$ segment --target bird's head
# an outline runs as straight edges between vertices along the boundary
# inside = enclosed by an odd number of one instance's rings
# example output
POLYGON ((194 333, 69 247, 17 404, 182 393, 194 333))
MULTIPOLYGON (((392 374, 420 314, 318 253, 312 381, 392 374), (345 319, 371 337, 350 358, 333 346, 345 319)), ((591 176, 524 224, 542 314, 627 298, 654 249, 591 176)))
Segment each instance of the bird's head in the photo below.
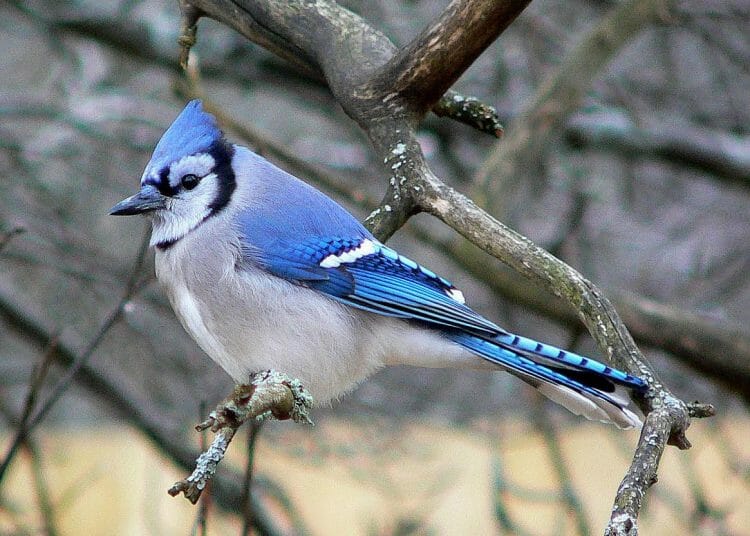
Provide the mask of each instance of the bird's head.
POLYGON ((235 188, 235 177, 231 166, 234 149, 225 139, 213 116, 203 111, 201 100, 192 100, 183 110, 159 141, 141 179, 141 187, 138 193, 116 204, 110 211, 110 215, 126 215, 145 214, 151 216, 153 226, 151 245, 163 248, 168 247, 223 209, 228 203, 235 188))

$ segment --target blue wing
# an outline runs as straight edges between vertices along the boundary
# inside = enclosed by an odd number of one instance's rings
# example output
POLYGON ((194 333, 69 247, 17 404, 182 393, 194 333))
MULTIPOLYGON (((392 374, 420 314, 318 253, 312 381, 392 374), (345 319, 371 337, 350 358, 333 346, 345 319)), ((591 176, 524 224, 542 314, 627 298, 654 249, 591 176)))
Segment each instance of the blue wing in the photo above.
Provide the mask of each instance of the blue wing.
POLYGON ((360 237, 356 238, 316 238, 292 245, 283 245, 276 240, 273 251, 266 251, 260 259, 266 270, 277 276, 314 289, 350 306, 388 316, 424 322, 437 328, 454 328, 484 337, 493 337, 507 332, 464 305, 462 295, 451 283, 380 243, 373 238, 360 237))
POLYGON ((449 282, 381 244, 350 214, 327 196, 247 150, 238 147, 243 166, 253 170, 258 179, 253 185, 256 202, 238 216, 238 229, 243 241, 245 259, 260 265, 272 274, 289 281, 315 289, 347 305, 384 315, 413 320, 419 320, 436 327, 453 327, 487 338, 505 332, 464 305, 461 294, 449 282))

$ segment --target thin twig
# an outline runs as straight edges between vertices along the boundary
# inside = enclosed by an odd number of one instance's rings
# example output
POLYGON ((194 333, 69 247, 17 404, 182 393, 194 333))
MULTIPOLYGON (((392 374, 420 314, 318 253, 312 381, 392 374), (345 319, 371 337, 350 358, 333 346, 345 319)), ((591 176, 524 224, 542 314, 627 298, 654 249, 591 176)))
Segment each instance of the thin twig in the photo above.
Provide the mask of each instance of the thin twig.
POLYGON ((0 482, 12 460, 26 436, 44 419, 52 407, 67 390, 82 367, 86 365, 94 352, 112 327, 120 318, 125 306, 132 298, 139 289, 137 284, 141 273, 150 237, 150 230, 147 229, 144 234, 134 267, 125 289, 123 296, 84 350, 78 357, 67 369, 63 377, 59 380, 46 400, 32 415, 29 407, 29 414, 24 421, 25 425, 19 427, 11 443, 7 454, 0 468, 0 482))
POLYGON ((506 482, 500 457, 496 457, 493 461, 493 484, 492 488, 494 511, 495 518, 500 526, 501 530, 515 536, 525 536, 529 533, 514 521, 507 506, 505 498, 505 494, 509 491, 509 487, 506 482))
MULTIPOLYGON (((22 443, 22 447, 29 457, 36 490, 40 515, 44 524, 45 536, 56 536, 59 532, 57 527, 55 507, 52 501, 47 480, 41 460, 41 450, 30 436, 26 436, 22 443)), ((0 412, 12 426, 17 428, 22 425, 11 408, 6 405, 4 400, 0 399, 0 412)))
POLYGON ((490 134, 497 138, 501 138, 504 133, 504 128, 500 122, 497 112, 495 108, 484 103, 473 97, 466 97, 453 91, 448 91, 435 105, 432 109, 433 113, 439 117, 449 117, 455 120, 473 127, 482 132, 490 134))
POLYGON ((19 448, 23 445, 30 429, 29 425, 29 421, 37 403, 38 397, 46 379, 49 368, 54 359, 58 342, 56 335, 51 340, 46 349, 39 364, 33 368, 29 383, 29 387, 21 415, 16 427, 17 431, 16 436, 10 445, 3 460, 0 464, 0 486, 4 477, 19 448))
MULTIPOLYGON (((199 504, 198 510, 192 531, 193 536, 199 535, 202 536, 206 536, 207 532, 207 523, 210 500, 210 483, 206 488, 206 492, 199 504)), ((200 445, 201 451, 205 451, 208 444, 206 429, 200 432, 200 445)), ((207 406, 205 400, 202 400, 199 405, 199 418, 202 418, 206 414, 207 406)))
POLYGON ((0 233, 0 253, 7 246, 14 237, 25 232, 24 228, 20 226, 15 226, 8 230, 0 233))
POLYGON ((248 428, 248 433, 246 454, 247 458, 243 486, 242 508, 243 516, 243 528, 241 534, 244 536, 250 536, 253 523, 253 511, 251 498, 252 494, 252 487, 254 468, 255 454, 257 442, 263 422, 256 419, 251 422, 248 428))

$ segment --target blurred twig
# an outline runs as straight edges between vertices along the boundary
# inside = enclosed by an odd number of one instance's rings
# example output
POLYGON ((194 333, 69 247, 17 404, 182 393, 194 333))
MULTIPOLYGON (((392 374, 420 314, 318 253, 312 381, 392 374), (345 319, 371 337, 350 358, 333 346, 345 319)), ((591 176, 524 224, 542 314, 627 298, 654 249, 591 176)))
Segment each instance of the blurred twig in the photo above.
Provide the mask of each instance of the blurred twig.
POLYGON ((498 456, 493 461, 493 487, 492 491, 495 517, 499 524, 501 529, 514 536, 525 536, 529 534, 526 530, 519 526, 512 518, 506 503, 505 496, 509 489, 506 482, 502 464, 498 456))
POLYGON ((27 437, 24 441, 24 447, 28 452, 30 457, 35 486, 39 503, 39 509, 44 526, 45 536, 56 536, 59 532, 57 528, 56 517, 56 513, 50 495, 48 481, 42 461, 41 451, 35 443, 27 437))
MULTIPOLYGON (((139 289, 138 284, 149 242, 150 230, 147 229, 143 236, 141 244, 134 267, 122 297, 85 349, 67 369, 65 374, 56 384, 51 393, 41 406, 35 407, 38 392, 46 375, 44 374, 32 381, 23 417, 6 455, 0 467, 0 482, 23 440, 46 416, 51 408, 68 389, 79 371, 88 361, 111 328, 121 317, 124 307, 132 298, 139 289)), ((49 351, 49 356, 55 356, 56 347, 49 351)), ((48 365, 42 365, 42 370, 46 372, 48 365)))
POLYGON ((253 475, 254 471, 255 451, 263 422, 257 420, 253 420, 248 428, 248 432, 246 454, 246 466, 243 485, 242 510, 243 514, 243 526, 241 536, 250 536, 253 523, 253 518, 252 503, 250 499, 252 492, 253 475))
POLYGON ((693 460, 689 458, 681 458, 681 463, 683 467, 682 473, 687 480, 687 491, 689 491, 692 501, 692 511, 685 521, 689 524, 689 528, 692 534, 700 534, 701 528, 710 524, 712 528, 711 534, 718 536, 730 536, 731 532, 727 528, 726 523, 726 519, 729 512, 713 505, 713 500, 707 495, 696 474, 693 460))
POLYGON ((553 423, 546 410, 546 401, 537 395, 537 402, 535 406, 534 417, 535 422, 539 427, 544 438, 544 444, 550 457, 553 467, 556 473, 561 492, 561 497, 566 507, 565 511, 574 519, 576 527, 576 534, 580 536, 588 536, 592 534, 581 499, 572 484, 573 480, 568 468, 560 443, 560 439, 553 423))
POLYGON ((659 157, 687 166, 691 166, 708 172, 720 179, 750 188, 750 137, 731 135, 725 133, 687 125, 676 126, 662 125, 658 127, 639 128, 634 124, 623 124, 615 118, 607 118, 605 114, 596 114, 590 117, 583 115, 579 116, 565 127, 565 136, 568 142, 577 147, 589 146, 614 150, 640 158, 659 157))
POLYGON ((15 226, 8 230, 0 233, 0 253, 7 246, 14 237, 26 231, 24 228, 19 226, 15 226))
POLYGON ((18 450, 24 443, 31 429, 29 421, 35 409, 39 395, 47 376, 51 364, 54 360, 55 353, 58 342, 55 335, 51 340, 38 365, 33 368, 29 382, 29 386, 23 407, 21 415, 16 425, 17 432, 5 456, 0 464, 0 486, 2 483, 3 479, 7 473, 7 470, 18 450))
MULTIPOLYGON (((21 445, 29 458, 37 496, 39 512, 43 523, 45 536, 54 536, 58 535, 56 509, 51 498, 47 478, 43 467, 41 450, 31 437, 26 436, 21 445)), ((4 400, 0 399, 0 412, 13 427, 20 427, 21 423, 14 415, 12 410, 6 405, 4 400)), ((42 367, 50 359, 46 356, 53 355, 53 352, 47 352, 42 367)), ((43 378, 44 374, 40 371, 35 373, 35 377, 43 378)), ((0 512, 4 505, 0 504, 0 512)), ((28 407, 28 401, 24 407, 28 407)))

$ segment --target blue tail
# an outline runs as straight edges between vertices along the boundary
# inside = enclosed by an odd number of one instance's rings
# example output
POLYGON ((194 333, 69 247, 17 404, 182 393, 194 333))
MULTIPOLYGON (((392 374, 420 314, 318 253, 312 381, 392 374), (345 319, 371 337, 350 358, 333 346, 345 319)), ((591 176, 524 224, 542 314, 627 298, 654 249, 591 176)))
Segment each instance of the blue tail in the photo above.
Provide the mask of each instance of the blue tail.
POLYGON ((613 423, 622 429, 641 426, 641 419, 628 408, 629 398, 621 391, 628 389, 643 392, 649 387, 642 379, 612 368, 589 358, 529 339, 510 334, 502 334, 490 339, 484 339, 464 332, 447 330, 443 333, 449 339, 486 360, 496 364, 535 387, 543 394, 577 414, 583 415, 590 419, 613 423))

